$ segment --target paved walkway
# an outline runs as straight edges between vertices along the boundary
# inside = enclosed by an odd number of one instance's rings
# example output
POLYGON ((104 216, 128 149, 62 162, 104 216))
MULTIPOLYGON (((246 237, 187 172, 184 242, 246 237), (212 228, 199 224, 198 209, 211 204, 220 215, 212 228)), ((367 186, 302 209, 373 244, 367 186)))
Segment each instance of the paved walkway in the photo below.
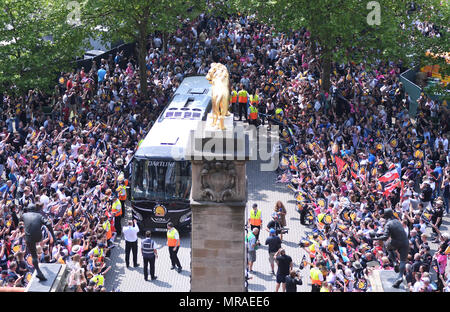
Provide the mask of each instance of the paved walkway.
MULTIPOLYGON (((275 184, 277 176, 274 172, 263 172, 259 170, 260 161, 254 161, 247 164, 248 187, 248 201, 246 215, 249 216, 249 210, 255 202, 262 211, 262 229, 266 228, 268 222, 272 220, 271 215, 274 211, 275 204, 278 200, 282 201, 285 206, 287 211, 286 218, 287 228, 289 228, 289 232, 283 235, 282 247, 286 250, 286 254, 292 257, 294 264, 294 269, 300 270, 298 266, 305 252, 305 251, 298 246, 300 239, 311 229, 300 225, 299 213, 295 211, 295 200, 292 192, 287 188, 285 184, 275 184)), ((271 274, 271 268, 269 263, 267 246, 264 245, 269 234, 266 230, 262 230, 259 237, 261 244, 256 253, 257 255, 256 261, 253 266, 253 274, 248 275, 252 278, 248 281, 248 292, 275 292, 276 280, 275 276, 271 274)), ((297 291, 310 291, 311 287, 308 283, 309 269, 305 268, 300 272, 303 277, 303 285, 297 287, 297 291)), ((275 263, 275 273, 277 268, 275 263)))
POLYGON ((123 292, 186 292, 190 291, 191 240, 190 233, 180 233, 181 239, 180 249, 178 254, 183 270, 179 273, 175 270, 170 270, 171 264, 168 249, 166 245, 166 233, 153 233, 152 238, 158 245, 158 257, 155 264, 155 273, 157 280, 151 281, 149 275, 149 281, 144 281, 143 266, 143 261, 140 249, 140 244, 142 237, 139 238, 138 253, 138 263, 141 265, 136 268, 132 266, 133 261, 132 254, 130 256, 130 267, 126 269, 125 260, 125 242, 123 238, 115 241, 119 244, 111 252, 111 259, 108 264, 112 266, 111 270, 105 275, 105 283, 107 291, 112 291, 117 290, 123 292))

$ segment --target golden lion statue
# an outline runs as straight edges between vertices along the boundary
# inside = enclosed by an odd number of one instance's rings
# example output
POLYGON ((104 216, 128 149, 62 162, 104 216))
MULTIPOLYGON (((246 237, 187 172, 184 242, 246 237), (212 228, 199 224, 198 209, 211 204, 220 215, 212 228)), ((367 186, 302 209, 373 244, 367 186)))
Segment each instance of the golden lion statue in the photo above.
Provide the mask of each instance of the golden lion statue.
POLYGON ((229 74, 227 69, 224 64, 218 63, 212 63, 207 75, 206 74, 206 78, 212 85, 212 109, 213 119, 212 126, 216 126, 218 118, 219 122, 218 128, 222 130, 226 129, 224 125, 224 118, 229 115, 228 108, 229 110, 229 99, 230 95, 229 82, 229 74))

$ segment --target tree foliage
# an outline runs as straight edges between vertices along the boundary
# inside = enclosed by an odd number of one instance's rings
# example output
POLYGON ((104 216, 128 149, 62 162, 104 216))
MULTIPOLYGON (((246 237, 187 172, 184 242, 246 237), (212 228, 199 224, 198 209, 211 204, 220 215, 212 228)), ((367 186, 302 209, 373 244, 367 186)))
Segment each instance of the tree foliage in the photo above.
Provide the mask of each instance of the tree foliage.
MULTIPOLYGON (((233 0, 235 6, 248 14, 255 14, 259 20, 273 26, 278 30, 284 32, 301 29, 303 26, 311 32, 311 41, 321 47, 321 61, 323 70, 331 61, 342 62, 363 62, 369 64, 376 60, 403 61, 406 66, 423 63, 424 59, 424 51, 429 48, 441 52, 449 49, 448 38, 437 38, 425 37, 412 24, 415 20, 428 21, 446 27, 449 19, 448 1, 435 0, 422 0, 414 1, 419 9, 408 12, 410 1, 398 0, 383 0, 375 1, 379 4, 380 12, 380 24, 374 24, 368 15, 375 10, 369 3, 374 1, 354 0, 271 0, 267 1, 249 0, 233 0)), ((322 77, 325 85, 329 84, 329 77, 322 77)))
POLYGON ((59 71, 69 68, 74 59, 79 56, 86 44, 85 40, 86 34, 82 28, 71 25, 66 21, 70 11, 65 0, 0 0, 0 91, 7 90, 21 95, 29 89, 37 88, 43 90, 50 90, 54 84, 59 71))
POLYGON ((84 8, 85 19, 90 25, 106 27, 107 31, 103 36, 103 39, 112 42, 119 40, 137 43, 138 60, 140 72, 141 91, 143 96, 147 98, 147 74, 145 61, 146 45, 150 36, 156 32, 160 32, 166 34, 176 31, 181 25, 183 20, 187 18, 194 18, 205 9, 206 2, 202 1, 188 0, 153 0, 149 1, 135 0, 89 0, 84 8))

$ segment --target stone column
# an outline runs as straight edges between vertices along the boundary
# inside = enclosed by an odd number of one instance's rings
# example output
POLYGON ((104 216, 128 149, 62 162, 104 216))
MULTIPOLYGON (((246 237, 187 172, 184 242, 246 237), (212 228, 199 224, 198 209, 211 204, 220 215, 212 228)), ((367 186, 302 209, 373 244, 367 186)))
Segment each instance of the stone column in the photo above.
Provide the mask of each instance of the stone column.
POLYGON ((245 275, 246 263, 245 240, 245 208, 247 200, 247 186, 245 161, 249 158, 242 154, 239 146, 248 146, 248 139, 239 138, 227 131, 228 135, 221 133, 217 136, 210 132, 203 132, 202 137, 193 141, 196 158, 191 159, 192 177, 191 202, 192 215, 191 264, 191 292, 245 292, 245 275), (210 145, 216 139, 216 147, 206 153, 202 148, 210 145), (234 146, 233 150, 216 148, 222 144, 227 147, 234 146))

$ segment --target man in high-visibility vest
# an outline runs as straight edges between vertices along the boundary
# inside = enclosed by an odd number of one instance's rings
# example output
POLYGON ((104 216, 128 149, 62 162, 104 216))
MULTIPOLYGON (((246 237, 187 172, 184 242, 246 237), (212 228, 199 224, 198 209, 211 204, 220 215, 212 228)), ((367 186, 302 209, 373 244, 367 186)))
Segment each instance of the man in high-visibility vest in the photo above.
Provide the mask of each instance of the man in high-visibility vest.
POLYGON ((174 227, 172 222, 167 223, 167 244, 169 249, 169 253, 172 266, 170 270, 177 269, 178 273, 182 272, 182 268, 179 260, 177 256, 178 250, 179 252, 180 240, 179 234, 178 232, 174 227))
POLYGON ((262 215, 262 213, 260 209, 259 210, 256 203, 254 203, 252 207, 252 210, 250 210, 250 215, 249 222, 251 226, 251 228, 252 232, 254 228, 258 228, 258 234, 256 234, 256 238, 258 242, 259 240, 259 233, 261 229, 262 219, 261 213, 262 215))
POLYGON ((254 95, 250 95, 250 103, 255 105, 257 107, 259 103, 259 99, 258 90, 257 88, 254 95))
POLYGON ((254 94, 250 96, 250 104, 252 104, 257 108, 258 112, 258 121, 260 121, 263 126, 264 124, 264 116, 266 113, 266 107, 261 101, 259 94, 259 90, 257 87, 254 94))
POLYGON ((112 237, 112 233, 111 224, 108 217, 107 216, 103 216, 101 217, 102 227, 103 229, 106 233, 106 238, 108 242, 112 237))
POLYGON ((122 208, 125 212, 125 205, 127 197, 127 191, 126 189, 128 185, 128 180, 126 179, 124 179, 124 175, 122 172, 117 179, 118 183, 118 186, 116 190, 119 199, 122 205, 122 208))
POLYGON ((275 118, 279 120, 281 120, 284 115, 283 109, 278 107, 278 108, 275 109, 275 118))
POLYGON ((120 236, 122 232, 122 228, 121 224, 122 216, 123 214, 121 201, 115 196, 113 196, 112 200, 111 211, 112 215, 114 218, 114 226, 116 230, 117 235, 120 236))
POLYGON ((245 119, 248 120, 247 113, 247 106, 249 99, 248 93, 244 88, 243 84, 240 84, 240 89, 237 94, 238 94, 238 105, 239 117, 239 121, 242 121, 242 114, 246 115, 245 116, 245 119))
POLYGON ((312 286, 312 288, 311 292, 320 292, 321 286, 323 280, 323 276, 322 273, 319 268, 315 265, 314 266, 314 267, 310 269, 310 274, 312 286))
POLYGON ((105 244, 101 242, 87 254, 91 258, 94 256, 98 257, 99 261, 103 261, 103 260, 105 256, 105 244))
POLYGON ((236 87, 235 86, 231 92, 230 97, 230 106, 234 114, 236 113, 238 109, 237 105, 238 101, 238 95, 236 89, 236 87))
POLYGON ((96 287, 103 287, 104 285, 104 278, 103 274, 100 273, 101 269, 97 267, 96 266, 93 270, 94 275, 91 279, 95 284, 96 287))
POLYGON ((258 125, 258 111, 254 104, 252 103, 251 103, 248 109, 248 113, 247 111, 249 125, 254 125, 256 128, 258 125))

